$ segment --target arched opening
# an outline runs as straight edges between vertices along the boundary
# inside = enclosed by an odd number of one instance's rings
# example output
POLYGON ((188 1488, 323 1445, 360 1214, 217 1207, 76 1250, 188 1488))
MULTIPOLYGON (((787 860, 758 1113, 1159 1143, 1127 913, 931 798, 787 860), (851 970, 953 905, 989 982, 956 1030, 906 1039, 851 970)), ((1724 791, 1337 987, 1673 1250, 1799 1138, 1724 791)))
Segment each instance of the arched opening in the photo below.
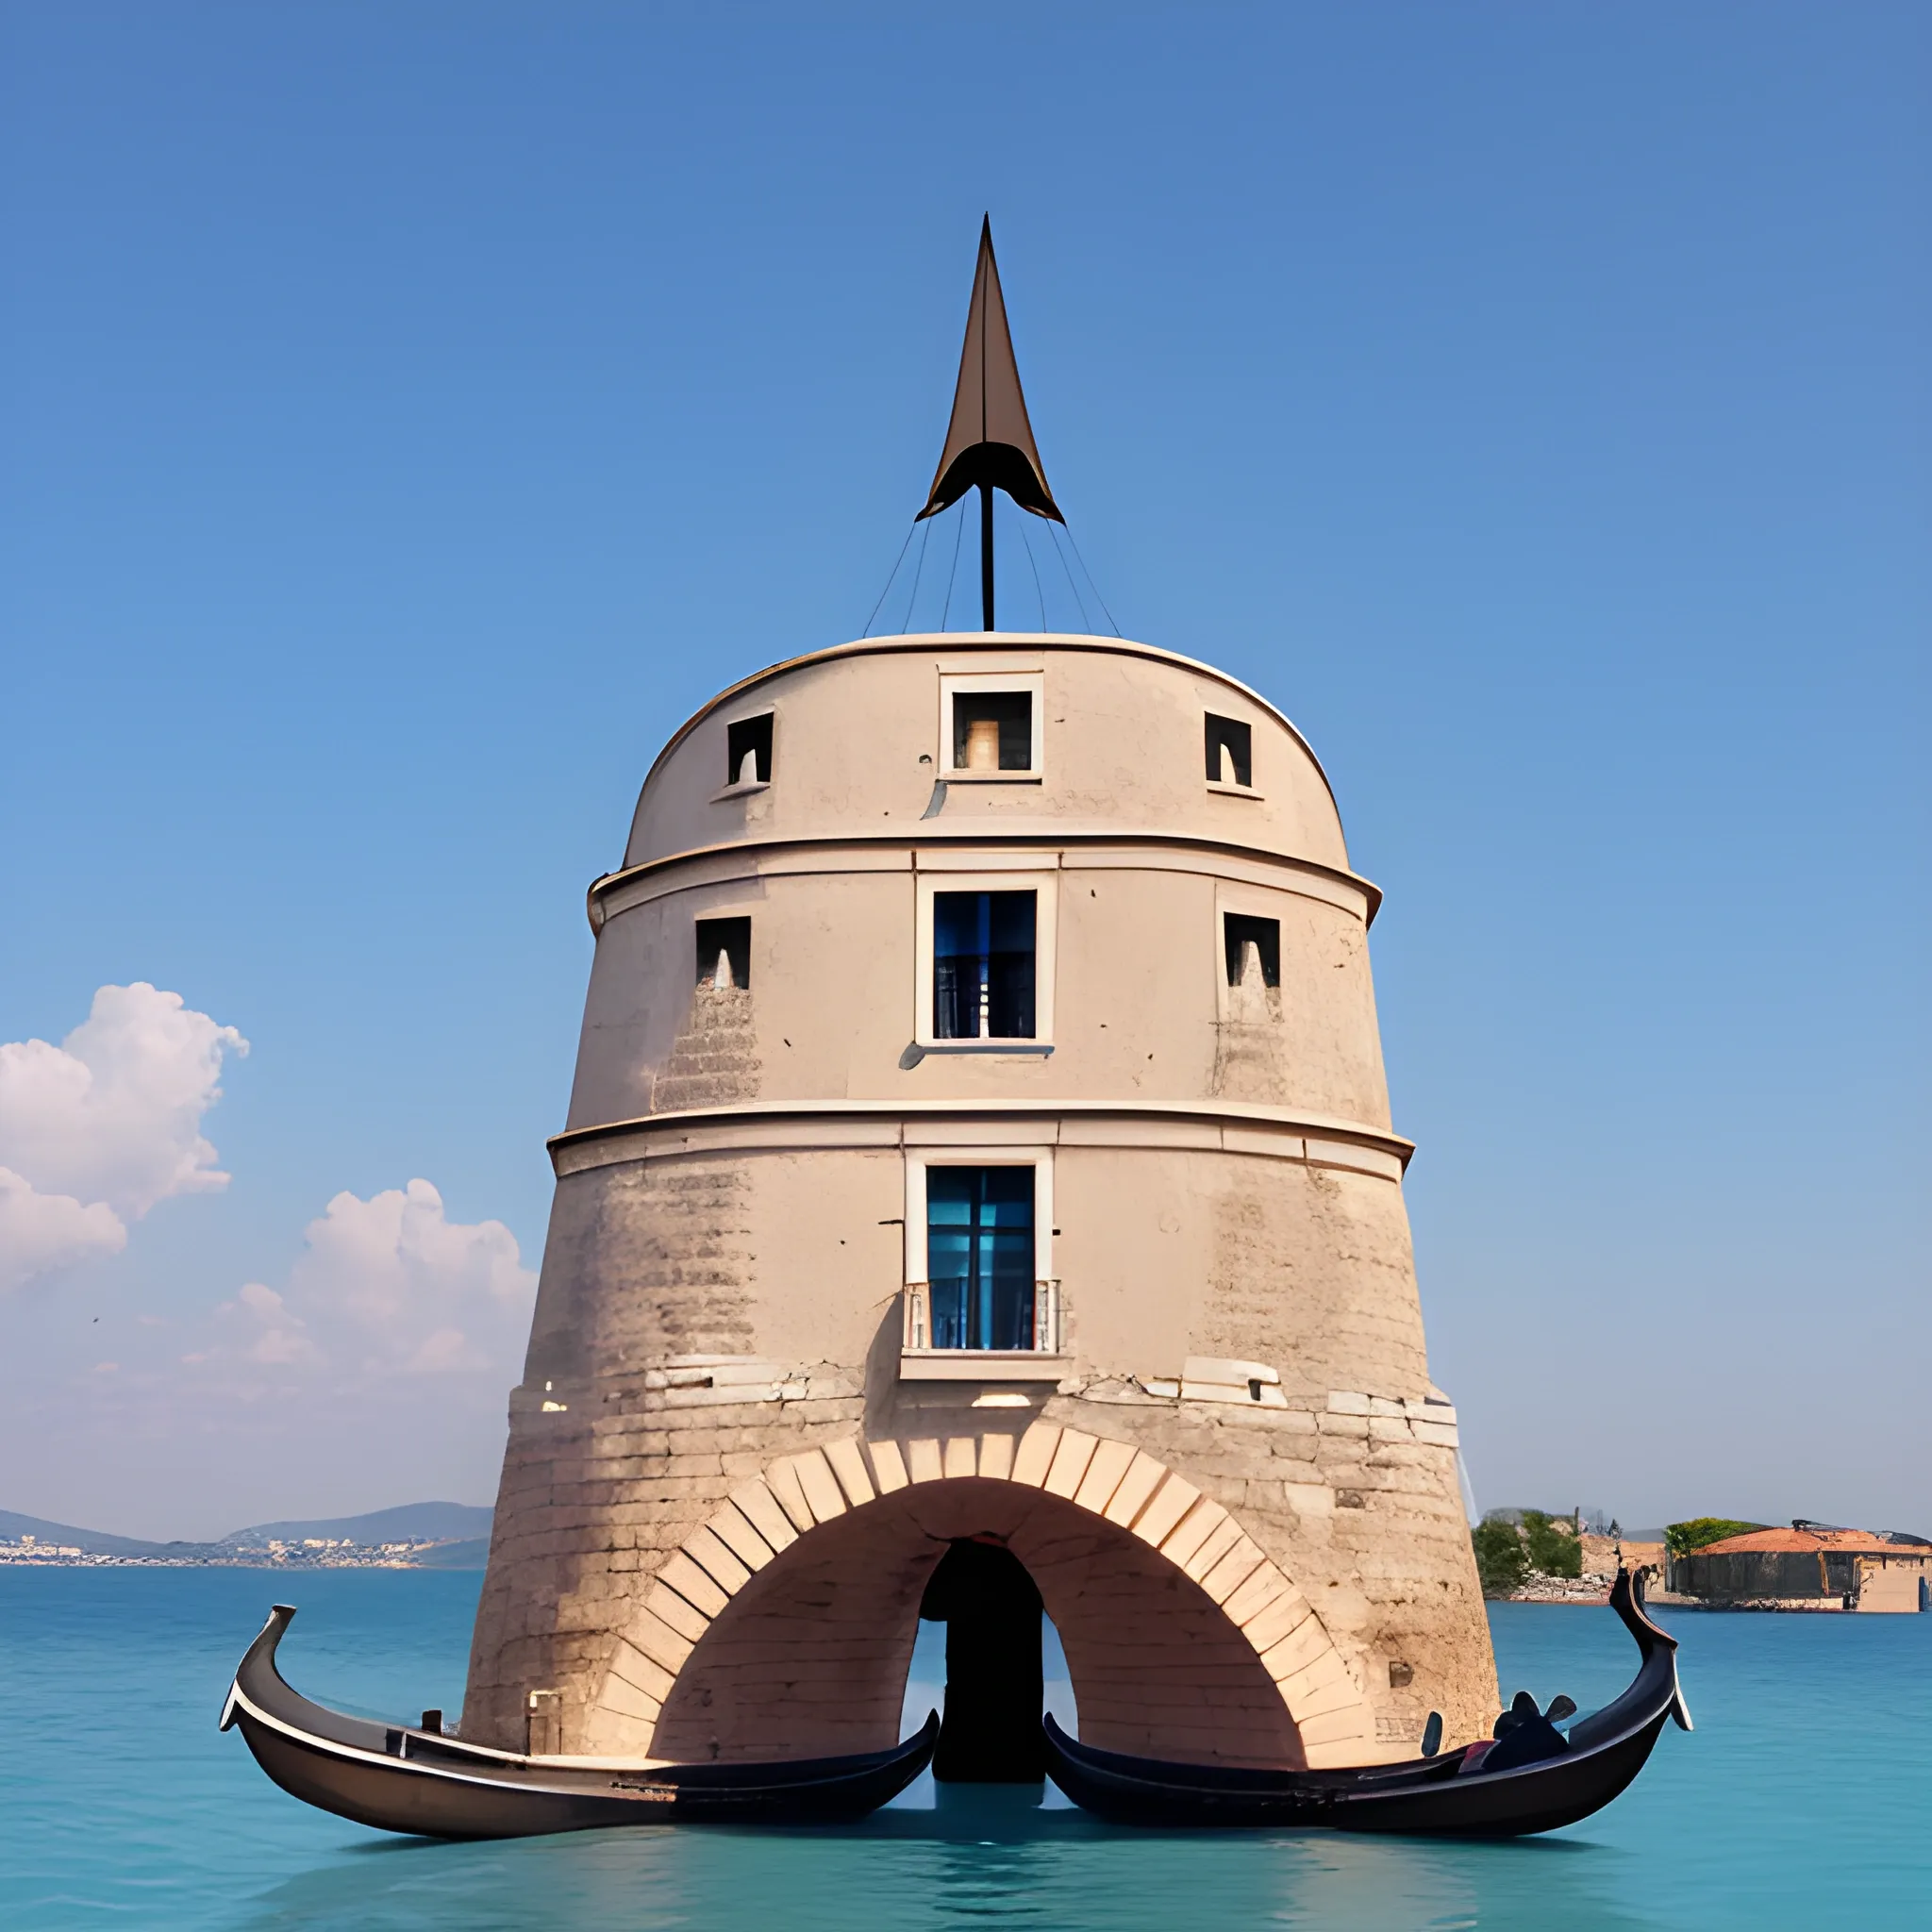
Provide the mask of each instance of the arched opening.
POLYGON ((1021 1731, 1036 1736, 1041 1702, 1040 1608, 1052 1620, 1066 1656, 1083 1739, 1113 1750, 1238 1765, 1302 1766, 1302 1741, 1274 1677, 1219 1602, 1145 1540, 1059 1495, 1014 1482, 968 1476, 915 1484, 820 1523, 765 1563, 712 1617, 664 1692, 651 1752, 679 1762, 805 1756, 880 1749, 894 1742, 923 1603, 947 1611, 949 1678, 957 1627, 962 1707, 983 1692, 992 1715, 963 1724, 947 1757, 958 1778, 1039 1776, 1023 1766, 1021 1731), (967 1557, 939 1574, 962 1544, 997 1555, 967 1557))
POLYGON ((921 1605, 920 1619, 946 1625, 943 1719, 932 1770, 938 1781, 964 1783, 1035 1783, 1045 1775, 1041 1719, 1043 1691, 1041 1651, 1042 1599, 1035 1581, 1001 1538, 984 1532, 952 1541, 926 1583, 921 1605))

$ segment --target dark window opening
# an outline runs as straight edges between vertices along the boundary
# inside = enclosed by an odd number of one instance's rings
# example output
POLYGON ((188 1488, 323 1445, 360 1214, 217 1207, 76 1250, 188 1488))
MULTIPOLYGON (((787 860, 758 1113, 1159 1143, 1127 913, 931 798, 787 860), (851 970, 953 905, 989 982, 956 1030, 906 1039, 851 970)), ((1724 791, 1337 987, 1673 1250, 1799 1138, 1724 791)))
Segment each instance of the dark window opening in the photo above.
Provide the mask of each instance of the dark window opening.
POLYGON ((1252 786, 1252 728, 1249 724, 1208 713, 1205 722, 1207 776, 1209 782, 1234 784, 1243 787, 1252 786))
POLYGON ((768 783, 772 777, 774 713, 766 713, 730 723, 727 726, 727 785, 754 782, 768 783))
POLYGON ((927 1169, 928 1268, 933 1347, 943 1349, 1031 1349, 1035 1340, 1034 1169, 1029 1167, 932 1167, 927 1169))
POLYGON ((1035 1033, 1036 891, 941 891, 934 894, 934 1037, 938 1039, 1032 1039, 1035 1033))
POLYGON ((1224 917, 1226 978, 1230 987, 1241 985, 1248 964, 1248 947, 1253 946, 1257 954, 1262 982, 1267 987, 1280 986, 1280 924, 1276 920, 1227 912, 1224 917))
POLYGON ((729 988, 748 989, 750 980, 751 919, 747 916, 700 920, 695 923, 696 978, 699 984, 721 989, 729 988))
POLYGON ((956 693, 953 700, 953 770, 973 772, 1024 771, 1032 770, 1032 693, 1020 692, 956 693))

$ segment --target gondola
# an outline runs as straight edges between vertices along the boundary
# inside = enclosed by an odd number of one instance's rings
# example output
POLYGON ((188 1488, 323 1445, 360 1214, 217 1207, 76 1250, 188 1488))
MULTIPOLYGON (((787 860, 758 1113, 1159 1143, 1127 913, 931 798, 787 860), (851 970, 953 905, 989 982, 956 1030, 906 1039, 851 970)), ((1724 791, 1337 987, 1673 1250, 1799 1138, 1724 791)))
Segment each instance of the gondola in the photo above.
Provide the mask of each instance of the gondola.
POLYGON ((1495 1738, 1393 1765, 1299 1772, 1220 1768, 1141 1758, 1083 1746, 1045 1717, 1049 1776, 1073 1802, 1110 1822, 1145 1826, 1251 1826, 1480 1838, 1512 1837, 1557 1829, 1591 1815, 1621 1793, 1642 1768, 1667 1718, 1692 1728, 1675 1674, 1676 1641, 1645 1614, 1641 1583, 1620 1569, 1609 1601, 1637 1642, 1641 1660, 1633 1682, 1614 1702, 1560 1732, 1557 1723, 1576 1708, 1564 1697, 1541 1713, 1525 1692, 1498 1719, 1495 1738))
POLYGON ((379 1830, 445 1839, 495 1839, 636 1824, 797 1824, 845 1822, 864 1816, 898 1794, 926 1767, 937 1740, 941 1720, 935 1712, 916 1735, 890 1750, 857 1756, 774 1762, 679 1764, 532 1757, 467 1743, 434 1727, 384 1724, 334 1712, 293 1692, 278 1674, 275 1654, 295 1610, 277 1605, 238 1668, 222 1712, 221 1728, 238 1727, 260 1767, 282 1789, 311 1805, 379 1830))

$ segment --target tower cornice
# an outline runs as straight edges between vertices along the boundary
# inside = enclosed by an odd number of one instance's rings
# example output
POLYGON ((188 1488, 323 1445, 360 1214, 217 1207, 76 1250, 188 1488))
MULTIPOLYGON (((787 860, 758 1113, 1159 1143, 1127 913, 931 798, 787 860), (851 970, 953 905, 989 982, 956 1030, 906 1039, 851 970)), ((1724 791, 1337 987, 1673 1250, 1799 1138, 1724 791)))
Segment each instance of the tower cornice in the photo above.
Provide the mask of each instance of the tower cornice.
POLYGON ((558 1174, 640 1156, 608 1150, 613 1142, 658 1140, 675 1143, 662 1152, 708 1151, 722 1146, 819 1149, 841 1145, 891 1147, 958 1143, 960 1129, 981 1123, 991 1139, 1025 1127, 1042 1144, 1144 1144, 1162 1148, 1249 1153, 1324 1166, 1347 1167, 1398 1180, 1415 1151, 1415 1142, 1374 1125, 1299 1109, 1249 1103, 1029 1097, 955 1099, 895 1098, 760 1102, 674 1110, 566 1129, 545 1142, 558 1174), (1138 1134, 1123 1142, 1117 1133, 1096 1141, 1093 1131, 1108 1122, 1138 1134))
POLYGON ((1378 885, 1355 872, 1244 842, 1206 838, 1198 834, 1111 827, 1082 829, 1044 820, 1029 829, 1016 829, 1007 821, 997 830, 981 823, 952 828, 913 831, 813 834, 791 838, 727 841, 665 855, 598 876, 587 890, 587 915, 593 933, 601 931, 612 895, 669 871, 739 858, 745 860, 748 874, 760 872, 760 858, 796 858, 812 851, 908 852, 908 870, 917 870, 917 853, 937 848, 1052 852, 1069 851, 1136 850, 1216 855, 1270 870, 1295 872, 1325 882, 1361 899, 1363 926, 1372 926, 1384 896, 1378 885))

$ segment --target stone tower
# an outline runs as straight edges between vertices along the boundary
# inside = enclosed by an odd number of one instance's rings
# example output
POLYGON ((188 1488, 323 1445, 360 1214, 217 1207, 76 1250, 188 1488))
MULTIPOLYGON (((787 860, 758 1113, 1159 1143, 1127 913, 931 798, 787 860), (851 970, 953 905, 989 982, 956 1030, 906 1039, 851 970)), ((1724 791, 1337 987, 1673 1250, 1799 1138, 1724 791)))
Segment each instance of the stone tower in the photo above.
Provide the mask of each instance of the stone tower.
POLYGON ((1378 891, 1350 868, 1333 794, 1309 746, 1269 702, 1202 663, 1113 637, 982 632, 874 638, 783 663, 724 691, 673 738, 645 780, 623 867, 590 889, 596 949, 524 1384, 511 1395, 510 1431, 462 1722, 465 1736, 512 1749, 682 1760, 827 1755, 892 1743, 924 1589, 952 1539, 991 1540, 1024 1564, 1065 1646, 1084 1740, 1116 1750, 1217 1762, 1323 1766, 1411 1756, 1432 1708, 1453 1740, 1487 1731, 1496 1683, 1458 1490, 1455 1412, 1429 1380, 1401 1184, 1411 1145, 1391 1131, 1366 944, 1378 891))

